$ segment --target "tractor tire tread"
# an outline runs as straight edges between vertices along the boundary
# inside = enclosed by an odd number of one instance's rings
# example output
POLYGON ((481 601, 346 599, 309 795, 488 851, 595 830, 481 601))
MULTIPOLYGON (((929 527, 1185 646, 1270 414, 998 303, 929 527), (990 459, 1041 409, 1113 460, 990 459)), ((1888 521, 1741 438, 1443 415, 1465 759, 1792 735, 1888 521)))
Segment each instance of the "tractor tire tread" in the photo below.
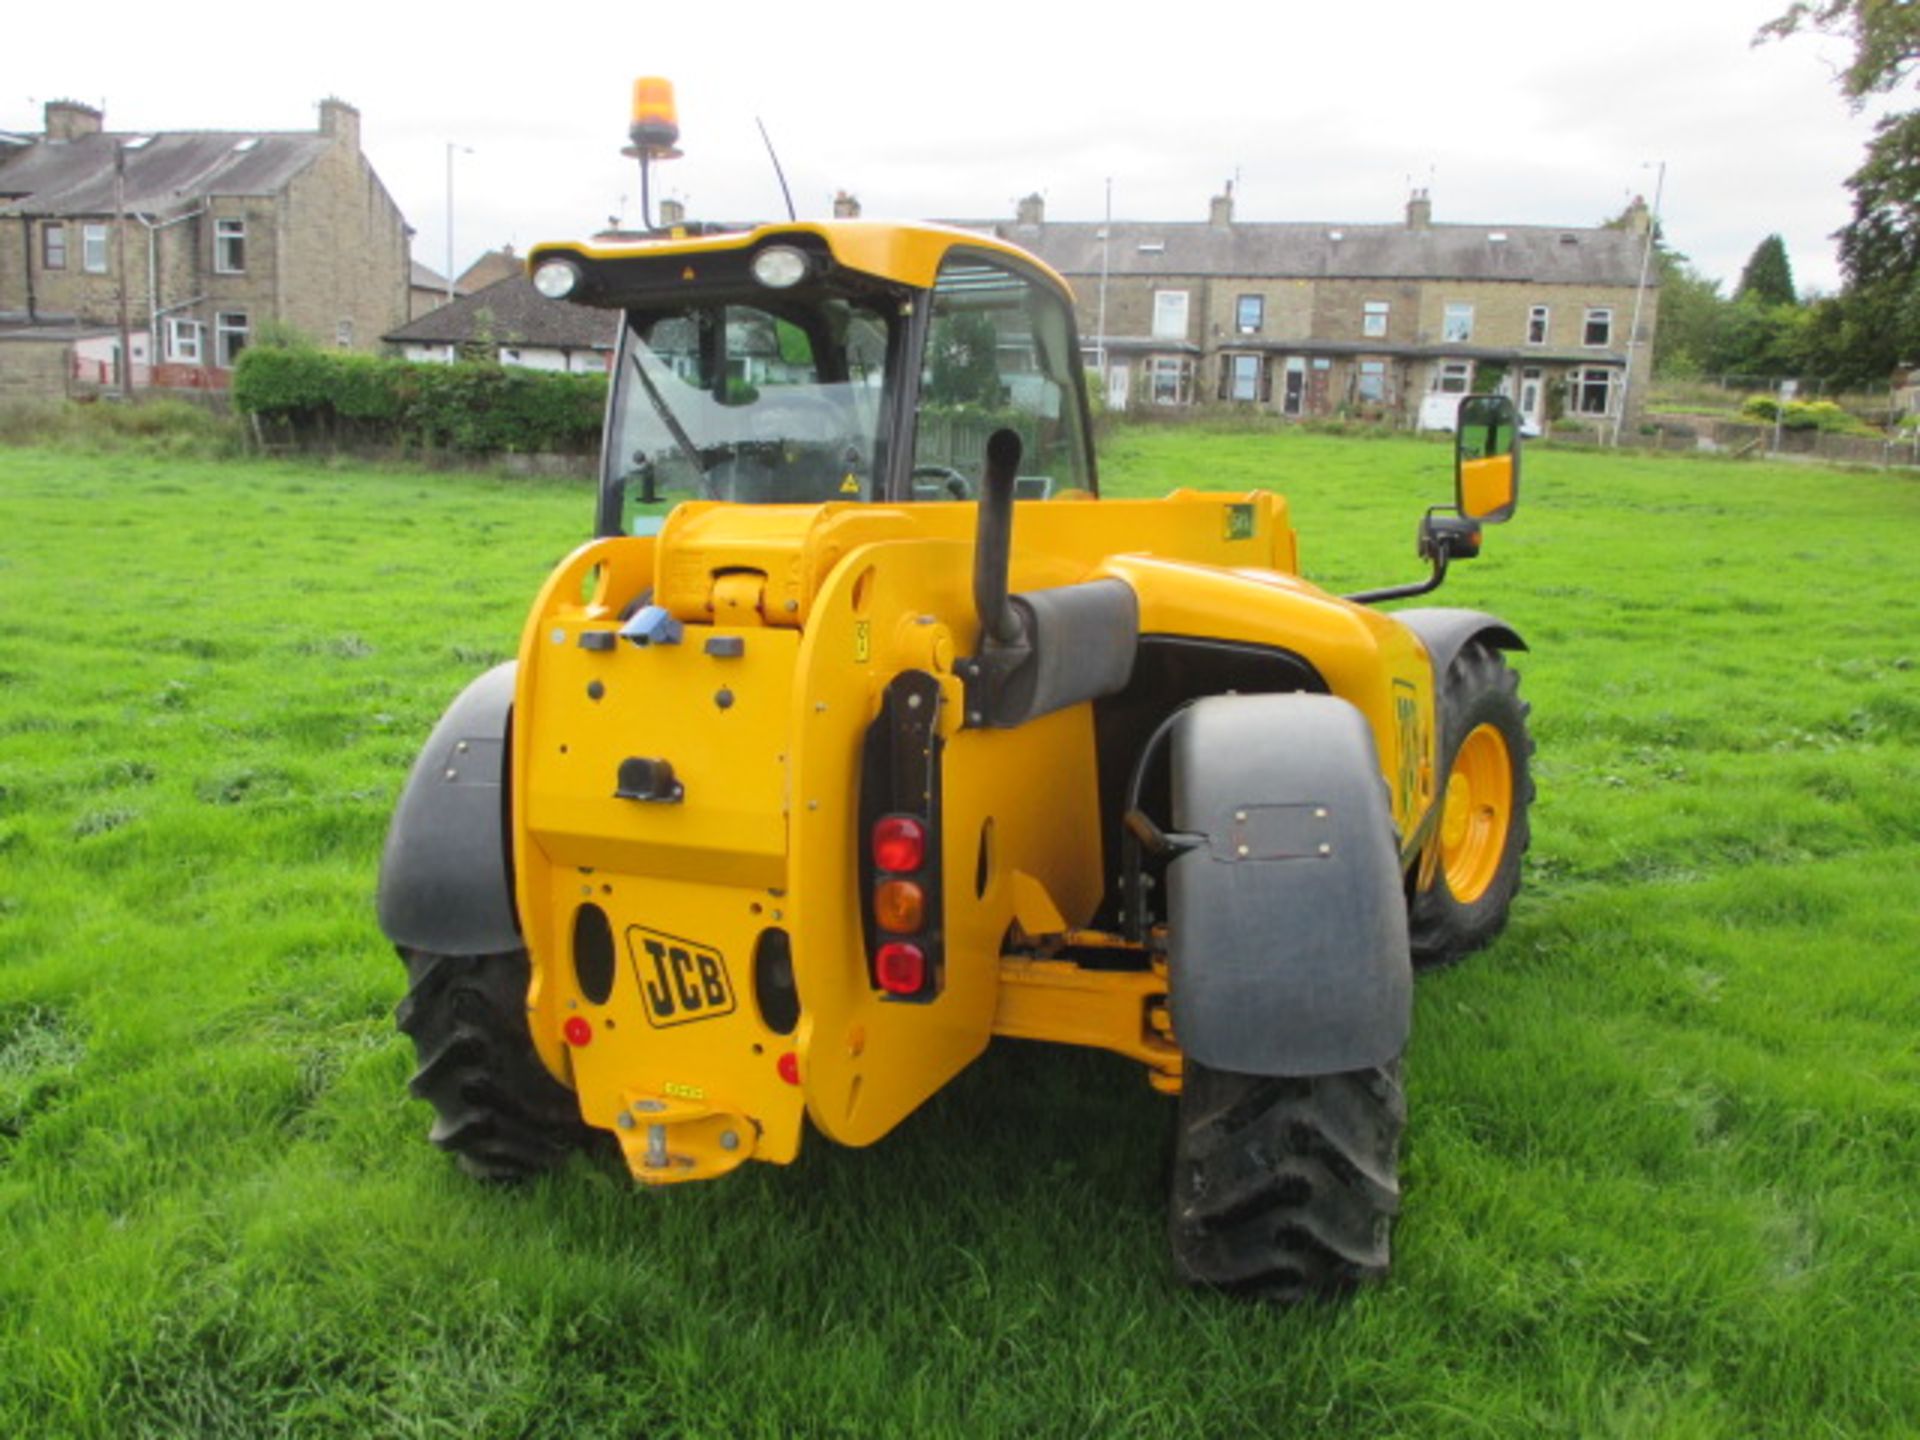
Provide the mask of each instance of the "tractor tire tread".
POLYGON ((1284 1303, 1340 1296, 1388 1273, 1391 1223, 1399 1208, 1398 1153, 1407 1110, 1397 1060, 1386 1066, 1326 1076, 1277 1078, 1240 1075, 1188 1063, 1175 1150, 1170 1229, 1175 1268, 1183 1282, 1284 1303))
POLYGON ((407 1086, 413 1097, 429 1102, 435 1113, 429 1141, 451 1154, 466 1173, 485 1180, 516 1181, 553 1168, 589 1141, 592 1131, 581 1121, 574 1093, 552 1077, 534 1049, 525 1016, 527 958, 519 951, 477 956, 449 956, 402 948, 400 953, 409 974, 408 992, 395 1008, 396 1025, 415 1045, 417 1067, 407 1086))

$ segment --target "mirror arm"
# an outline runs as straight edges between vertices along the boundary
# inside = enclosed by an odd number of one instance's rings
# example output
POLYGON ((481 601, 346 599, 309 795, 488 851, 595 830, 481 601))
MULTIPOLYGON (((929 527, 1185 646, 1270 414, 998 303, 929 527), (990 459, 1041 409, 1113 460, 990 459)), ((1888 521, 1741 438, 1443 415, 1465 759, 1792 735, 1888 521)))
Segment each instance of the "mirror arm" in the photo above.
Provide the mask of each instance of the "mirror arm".
POLYGON ((1428 578, 1422 581, 1352 593, 1342 598, 1354 604, 1373 604, 1389 600, 1419 596, 1435 591, 1445 580, 1449 559, 1448 549, 1440 548, 1432 558, 1432 569, 1428 578))
POLYGON ((1342 597, 1351 603, 1368 604, 1423 595, 1436 590, 1444 582, 1450 561, 1455 557, 1470 558, 1478 554, 1480 537, 1479 524, 1461 515, 1454 507, 1438 506, 1430 508, 1422 522, 1419 535, 1419 552, 1432 566, 1430 575, 1423 581, 1357 592, 1342 597))

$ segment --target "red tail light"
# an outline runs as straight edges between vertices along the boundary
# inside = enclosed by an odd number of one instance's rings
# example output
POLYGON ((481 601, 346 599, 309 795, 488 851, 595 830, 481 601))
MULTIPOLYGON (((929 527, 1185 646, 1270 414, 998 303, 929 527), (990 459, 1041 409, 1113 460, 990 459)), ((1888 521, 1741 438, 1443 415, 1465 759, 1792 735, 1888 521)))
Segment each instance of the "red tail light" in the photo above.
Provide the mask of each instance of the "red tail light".
POLYGON ((895 815, 883 817, 875 823, 872 833, 872 856, 876 868, 885 872, 906 873, 918 871, 923 864, 926 850, 926 831, 921 821, 911 816, 895 815))
POLYGON ((583 1047, 591 1042, 594 1034, 591 1022, 582 1016, 575 1015, 568 1018, 562 1027, 564 1037, 568 1043, 576 1047, 583 1047))
POLYGON ((895 942, 881 946, 875 958, 876 975, 882 989, 896 995, 915 995, 924 988, 927 977, 926 955, 918 945, 895 942))

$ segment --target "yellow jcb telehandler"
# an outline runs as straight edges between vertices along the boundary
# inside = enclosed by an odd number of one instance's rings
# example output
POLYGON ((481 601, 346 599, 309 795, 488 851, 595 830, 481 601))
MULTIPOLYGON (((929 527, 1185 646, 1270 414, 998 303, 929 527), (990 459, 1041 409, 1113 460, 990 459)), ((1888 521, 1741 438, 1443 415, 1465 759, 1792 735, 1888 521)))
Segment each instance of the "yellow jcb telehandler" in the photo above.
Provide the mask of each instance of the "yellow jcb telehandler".
POLYGON ((541 245, 527 263, 544 294, 621 312, 594 538, 559 565, 534 602, 517 654, 457 697, 426 745, 400 800, 383 862, 378 913, 410 976, 397 1019, 419 1050, 412 1090, 438 1112, 431 1137, 478 1177, 518 1177, 557 1163, 597 1129, 615 1136, 635 1179, 649 1186, 718 1178, 747 1161, 791 1162, 808 1126, 847 1146, 877 1142, 1001 1036, 1103 1048, 1139 1062, 1153 1090, 1178 1099, 1169 1211, 1173 1266, 1183 1281, 1285 1299, 1339 1292, 1387 1271, 1405 1107, 1400 1074, 1414 965, 1462 956, 1504 925, 1528 839, 1530 738, 1508 653, 1524 642, 1486 613, 1373 606, 1431 589, 1516 504, 1519 454, 1514 408, 1498 396, 1464 398, 1456 431, 1456 499, 1420 523, 1426 580, 1341 598, 1301 580, 1286 500, 1265 491, 1101 500, 1071 297, 1062 279, 1023 251, 982 234, 932 225, 848 221, 660 231, 632 243, 541 245))

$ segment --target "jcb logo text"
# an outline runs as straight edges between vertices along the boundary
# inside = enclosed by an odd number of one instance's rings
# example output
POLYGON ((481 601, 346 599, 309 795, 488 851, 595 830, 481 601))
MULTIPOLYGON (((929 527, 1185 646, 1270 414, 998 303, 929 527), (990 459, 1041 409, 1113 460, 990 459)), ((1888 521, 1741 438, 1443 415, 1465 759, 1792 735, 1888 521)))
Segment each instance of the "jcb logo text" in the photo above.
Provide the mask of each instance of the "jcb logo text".
POLYGON ((658 1028, 730 1014, 735 1007, 735 998, 722 956, 718 950, 686 939, 631 926, 627 933, 629 949, 648 1022, 658 1028))

